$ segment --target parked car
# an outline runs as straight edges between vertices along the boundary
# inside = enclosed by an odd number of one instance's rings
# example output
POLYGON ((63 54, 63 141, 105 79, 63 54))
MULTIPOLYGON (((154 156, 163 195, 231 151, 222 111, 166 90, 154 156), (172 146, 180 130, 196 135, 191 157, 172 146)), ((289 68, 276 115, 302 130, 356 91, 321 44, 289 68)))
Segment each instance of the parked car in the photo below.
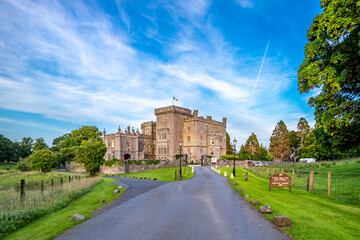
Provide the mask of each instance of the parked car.
POLYGON ((254 163, 252 161, 248 161, 247 164, 250 166, 254 166, 254 163))
POLYGON ((254 162, 254 166, 256 167, 261 166, 259 162, 254 162))

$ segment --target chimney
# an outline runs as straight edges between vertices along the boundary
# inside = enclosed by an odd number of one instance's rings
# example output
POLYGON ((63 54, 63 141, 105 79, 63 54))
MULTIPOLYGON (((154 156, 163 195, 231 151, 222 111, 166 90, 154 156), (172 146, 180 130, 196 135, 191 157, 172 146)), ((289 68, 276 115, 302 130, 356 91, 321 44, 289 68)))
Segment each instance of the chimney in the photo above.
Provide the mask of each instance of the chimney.
POLYGON ((193 113, 193 117, 197 118, 198 116, 198 110, 194 110, 193 113))

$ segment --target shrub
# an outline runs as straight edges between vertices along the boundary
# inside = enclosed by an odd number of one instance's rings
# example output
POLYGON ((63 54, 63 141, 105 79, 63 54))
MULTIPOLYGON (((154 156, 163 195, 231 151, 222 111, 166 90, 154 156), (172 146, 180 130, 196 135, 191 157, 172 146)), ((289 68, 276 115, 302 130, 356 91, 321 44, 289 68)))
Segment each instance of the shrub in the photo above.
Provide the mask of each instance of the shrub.
POLYGON ((142 165, 142 160, 133 160, 133 162, 137 165, 142 165))
POLYGON ((42 172, 50 172, 55 160, 54 155, 52 151, 48 149, 41 149, 41 150, 34 152, 31 156, 31 160, 32 168, 38 170, 39 170, 42 172))
POLYGON ((20 157, 19 161, 17 162, 17 166, 16 168, 21 171, 30 171, 32 169, 31 166, 31 161, 30 157, 22 158, 20 157))

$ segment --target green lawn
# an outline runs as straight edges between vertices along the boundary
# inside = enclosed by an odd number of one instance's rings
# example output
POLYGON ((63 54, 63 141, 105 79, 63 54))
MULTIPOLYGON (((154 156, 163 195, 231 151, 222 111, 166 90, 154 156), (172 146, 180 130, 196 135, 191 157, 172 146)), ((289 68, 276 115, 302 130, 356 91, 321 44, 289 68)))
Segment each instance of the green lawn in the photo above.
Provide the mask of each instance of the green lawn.
MULTIPOLYGON (((179 169, 178 167, 172 167, 170 168, 163 168, 152 170, 140 172, 121 174, 116 175, 116 176, 127 177, 133 177, 142 178, 146 178, 152 180, 156 177, 158 181, 164 181, 171 182, 175 181, 175 173, 173 173, 179 169)), ((182 172, 183 180, 190 179, 193 177, 195 173, 192 173, 192 168, 190 167, 182 167, 182 172)))
MULTIPOLYGON (((110 183, 116 180, 108 178, 103 178, 102 182, 94 187, 91 192, 88 193, 68 205, 67 207, 47 215, 43 217, 31 224, 9 235, 5 239, 29 240, 34 239, 39 240, 52 239, 64 232, 66 230, 81 222, 82 221, 71 222, 70 220, 75 213, 83 215, 87 218, 91 218, 93 211, 104 204, 99 203, 101 199, 105 199, 105 204, 121 195, 119 194, 113 194, 112 191, 118 187, 110 183)), ((122 193, 125 190, 121 190, 122 193)))
POLYGON ((244 179, 246 169, 240 168, 236 168, 236 177, 230 180, 230 175, 232 172, 232 168, 221 168, 222 175, 226 171, 231 185, 241 196, 249 195, 248 201, 255 200, 260 201, 260 205, 255 208, 265 205, 270 205, 274 214, 264 215, 272 221, 275 215, 283 215, 291 217, 293 226, 284 230, 295 239, 360 239, 360 207, 354 205, 346 204, 309 192, 301 190, 295 187, 290 193, 287 188, 273 188, 269 193, 269 180, 249 172, 249 181, 245 182, 244 179), (240 186, 247 193, 241 193, 241 190, 235 189, 240 186), (232 185, 234 181, 238 182, 238 185, 232 185))
POLYGON ((318 194, 325 197, 328 195, 328 170, 331 169, 331 198, 337 199, 346 203, 355 204, 360 206, 360 160, 343 161, 324 162, 305 164, 288 164, 272 165, 262 168, 259 167, 249 168, 249 170, 263 177, 267 177, 267 167, 271 176, 273 172, 280 173, 282 168, 286 174, 290 175, 293 179, 293 173, 292 175, 293 167, 295 170, 295 186, 300 189, 306 190, 307 183, 306 179, 309 175, 310 169, 315 169, 314 182, 314 193, 318 194))

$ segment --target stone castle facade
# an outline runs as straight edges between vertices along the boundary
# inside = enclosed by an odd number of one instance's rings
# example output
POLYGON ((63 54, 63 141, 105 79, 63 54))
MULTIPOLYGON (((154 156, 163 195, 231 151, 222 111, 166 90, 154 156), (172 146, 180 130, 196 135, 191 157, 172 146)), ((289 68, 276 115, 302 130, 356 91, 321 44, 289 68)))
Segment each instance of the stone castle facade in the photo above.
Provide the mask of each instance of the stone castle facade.
POLYGON ((198 116, 198 110, 191 111, 190 109, 180 107, 172 105, 166 107, 155 109, 156 121, 144 122, 141 126, 141 131, 128 127, 123 131, 119 128, 117 133, 109 134, 104 130, 103 135, 103 141, 107 148, 105 159, 109 160, 113 158, 138 159, 160 159, 175 160, 175 156, 180 154, 180 147, 183 154, 186 154, 188 161, 199 162, 204 155, 211 155, 216 158, 226 154, 226 123, 227 119, 223 118, 222 122, 213 120, 211 116, 204 117, 198 116))

